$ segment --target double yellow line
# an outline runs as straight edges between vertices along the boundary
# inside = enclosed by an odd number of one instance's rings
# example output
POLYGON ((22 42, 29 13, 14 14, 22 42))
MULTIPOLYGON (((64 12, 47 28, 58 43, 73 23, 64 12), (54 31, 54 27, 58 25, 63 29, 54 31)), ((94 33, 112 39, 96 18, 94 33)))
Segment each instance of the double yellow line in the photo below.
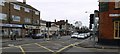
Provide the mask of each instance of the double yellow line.
MULTIPOLYGON (((68 45, 64 47, 57 51, 54 51, 48 48, 41 45, 37 43, 30 43, 32 44, 36 44, 36 45, 45 49, 51 52, 57 53, 62 51, 72 46, 76 46, 74 45, 79 44, 79 42, 75 42, 75 43, 68 45)), ((21 47, 24 45, 20 45, 18 46, 12 46, 15 47, 20 48, 20 50, 21 50, 23 54, 26 54, 24 49, 21 47)), ((26 45, 31 45, 29 44, 23 44, 26 45)), ((9 48, 10 48, 10 47, 9 46, 9 48)))
POLYGON ((18 46, 21 50, 23 54, 26 54, 24 49, 20 46, 18 46))
POLYGON ((54 51, 48 48, 41 45, 37 43, 34 43, 37 45, 51 52, 55 52, 54 51))

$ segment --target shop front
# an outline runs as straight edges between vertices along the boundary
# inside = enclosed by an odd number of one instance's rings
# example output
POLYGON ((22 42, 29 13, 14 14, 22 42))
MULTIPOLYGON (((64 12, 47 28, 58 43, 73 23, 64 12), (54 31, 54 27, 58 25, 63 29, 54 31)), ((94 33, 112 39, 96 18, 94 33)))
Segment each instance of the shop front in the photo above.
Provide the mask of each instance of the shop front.
POLYGON ((14 31, 18 32, 18 33, 17 37, 21 37, 22 35, 21 36, 22 32, 21 34, 23 26, 18 24, 0 24, 1 29, 0 30, 0 37, 7 38, 11 37, 10 36, 10 32, 14 31))
POLYGON ((28 35, 40 33, 40 27, 38 26, 28 25, 24 25, 25 30, 24 28, 25 31, 25 36, 29 36, 28 35))

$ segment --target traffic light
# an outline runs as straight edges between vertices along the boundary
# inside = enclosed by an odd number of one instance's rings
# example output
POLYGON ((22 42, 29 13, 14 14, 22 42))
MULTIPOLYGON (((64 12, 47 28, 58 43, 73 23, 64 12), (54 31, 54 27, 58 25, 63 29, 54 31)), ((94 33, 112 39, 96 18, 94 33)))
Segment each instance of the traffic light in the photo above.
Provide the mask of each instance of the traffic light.
POLYGON ((89 29, 92 29, 92 24, 89 24, 89 29))
POLYGON ((93 24, 94 22, 94 14, 90 14, 90 24, 93 24))
POLYGON ((46 22, 46 27, 51 27, 51 22, 46 22))

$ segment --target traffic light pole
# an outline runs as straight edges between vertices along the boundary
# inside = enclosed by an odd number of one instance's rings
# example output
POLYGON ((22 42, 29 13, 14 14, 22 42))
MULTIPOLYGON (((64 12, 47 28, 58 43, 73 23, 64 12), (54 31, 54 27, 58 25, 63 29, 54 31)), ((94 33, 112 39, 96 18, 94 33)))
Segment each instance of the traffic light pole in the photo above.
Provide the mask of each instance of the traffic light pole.
POLYGON ((47 36, 48 39, 46 40, 49 40, 49 27, 47 27, 48 29, 48 38, 47 36))
POLYGON ((95 26, 96 28, 95 17, 95 12, 94 15, 94 20, 93 24, 94 22, 93 33, 93 38, 94 44, 93 42, 93 47, 95 47, 95 42, 96 44, 95 39, 96 35, 95 34, 95 28, 96 30, 95 26))
POLYGON ((96 17, 99 17, 97 16, 98 12, 98 11, 95 10, 94 13, 94 17, 93 24, 94 22, 93 34, 93 40, 94 42, 93 47, 95 47, 96 42, 95 39, 96 41, 95 37, 96 39, 96 34, 97 26, 96 17))

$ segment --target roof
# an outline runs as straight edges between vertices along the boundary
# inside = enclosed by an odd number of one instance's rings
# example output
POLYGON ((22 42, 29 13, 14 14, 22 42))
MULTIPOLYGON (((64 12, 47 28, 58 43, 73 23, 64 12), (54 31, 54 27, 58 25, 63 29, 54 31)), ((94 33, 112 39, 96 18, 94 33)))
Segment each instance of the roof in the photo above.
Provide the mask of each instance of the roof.
POLYGON ((32 10, 40 11, 36 9, 30 5, 26 4, 22 2, 10 2, 12 3, 23 6, 29 8, 34 9, 32 10))

